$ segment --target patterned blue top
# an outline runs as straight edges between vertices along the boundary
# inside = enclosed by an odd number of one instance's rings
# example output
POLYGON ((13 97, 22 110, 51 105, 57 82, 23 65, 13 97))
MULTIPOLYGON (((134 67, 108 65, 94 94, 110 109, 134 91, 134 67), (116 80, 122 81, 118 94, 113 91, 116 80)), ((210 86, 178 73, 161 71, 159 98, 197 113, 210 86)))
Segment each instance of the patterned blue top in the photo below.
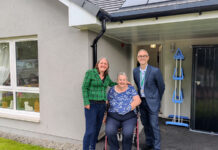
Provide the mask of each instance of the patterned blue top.
POLYGON ((110 106, 109 110, 107 111, 110 112, 115 112, 119 114, 124 115, 129 112, 131 111, 131 103, 133 100, 133 96, 139 95, 138 94, 134 87, 130 85, 128 85, 128 87, 126 91, 124 92, 119 93, 115 91, 115 86, 111 87, 108 93, 108 99, 110 106))

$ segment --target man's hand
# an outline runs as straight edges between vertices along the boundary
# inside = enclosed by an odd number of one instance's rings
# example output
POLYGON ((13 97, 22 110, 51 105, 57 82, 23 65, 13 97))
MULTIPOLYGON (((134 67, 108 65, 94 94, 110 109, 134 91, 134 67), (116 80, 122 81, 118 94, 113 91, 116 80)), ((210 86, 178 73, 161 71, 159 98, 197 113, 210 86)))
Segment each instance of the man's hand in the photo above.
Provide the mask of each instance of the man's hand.
POLYGON ((83 106, 85 107, 85 108, 89 110, 90 109, 90 105, 83 106))
POLYGON ((132 85, 131 82, 127 81, 127 85, 132 85))

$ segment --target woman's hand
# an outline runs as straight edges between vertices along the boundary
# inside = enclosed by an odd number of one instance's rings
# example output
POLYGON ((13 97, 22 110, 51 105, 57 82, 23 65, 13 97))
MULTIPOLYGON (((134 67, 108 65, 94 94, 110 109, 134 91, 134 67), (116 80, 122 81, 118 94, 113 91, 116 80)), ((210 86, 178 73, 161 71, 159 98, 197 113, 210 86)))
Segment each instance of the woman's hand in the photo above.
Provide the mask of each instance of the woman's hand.
POLYGON ((106 124, 107 117, 107 113, 104 114, 103 123, 106 124))
POLYGON ((134 110, 136 107, 134 103, 131 103, 131 110, 134 110))
POLYGON ((140 97, 137 95, 133 97, 133 100, 131 104, 131 110, 134 110, 139 104, 140 106, 141 101, 140 97))
POLYGON ((89 110, 90 109, 90 105, 83 106, 85 107, 85 108, 89 110))

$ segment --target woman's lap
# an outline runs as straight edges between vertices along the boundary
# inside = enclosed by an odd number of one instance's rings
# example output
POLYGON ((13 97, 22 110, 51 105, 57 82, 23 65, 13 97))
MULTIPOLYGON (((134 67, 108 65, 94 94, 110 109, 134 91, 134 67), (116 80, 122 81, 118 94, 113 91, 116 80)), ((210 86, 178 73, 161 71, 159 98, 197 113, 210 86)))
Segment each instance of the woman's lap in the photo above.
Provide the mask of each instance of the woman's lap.
POLYGON ((124 121, 117 120, 109 116, 108 115, 106 126, 106 134, 108 135, 112 135, 117 134, 118 129, 121 128, 122 128, 122 131, 124 135, 129 135, 133 134, 133 131, 136 125, 137 119, 136 117, 133 117, 124 121))

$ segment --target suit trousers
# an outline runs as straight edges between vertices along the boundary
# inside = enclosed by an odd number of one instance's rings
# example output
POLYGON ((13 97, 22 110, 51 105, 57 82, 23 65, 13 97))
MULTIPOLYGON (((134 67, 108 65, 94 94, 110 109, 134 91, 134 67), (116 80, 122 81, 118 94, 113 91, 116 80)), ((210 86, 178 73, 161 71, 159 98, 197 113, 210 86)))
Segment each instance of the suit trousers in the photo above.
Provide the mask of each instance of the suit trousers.
POLYGON ((160 150, 160 130, 158 122, 158 112, 152 112, 149 108, 148 106, 145 98, 141 98, 142 100, 142 104, 141 102, 139 109, 140 107, 141 121, 144 127, 144 131, 146 136, 146 145, 154 148, 154 150, 160 150))

